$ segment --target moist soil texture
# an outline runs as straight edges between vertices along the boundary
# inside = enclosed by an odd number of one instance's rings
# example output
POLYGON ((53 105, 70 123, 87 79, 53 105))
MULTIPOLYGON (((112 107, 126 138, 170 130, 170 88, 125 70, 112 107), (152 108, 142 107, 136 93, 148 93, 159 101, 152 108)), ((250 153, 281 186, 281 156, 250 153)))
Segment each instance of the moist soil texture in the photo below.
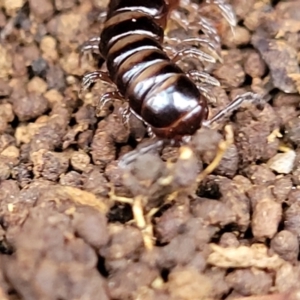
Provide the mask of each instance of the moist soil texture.
MULTIPOLYGON (((232 29, 215 5, 197 3, 197 17, 207 17, 217 30, 222 42, 221 57, 215 64, 192 59, 177 62, 184 70, 193 69, 203 70, 220 81, 220 86, 202 85, 207 94, 211 117, 236 97, 250 91, 256 93, 262 100, 257 103, 246 103, 211 128, 202 129, 181 145, 168 145, 144 151, 153 142, 144 124, 132 114, 125 123, 121 113, 127 101, 99 102, 101 96, 116 89, 113 85, 98 81, 88 89, 81 90, 82 77, 87 72, 106 68, 97 52, 80 54, 80 47, 90 38, 99 36, 108 3, 102 0, 2 0, 0 6, 0 299, 50 300, 127 299, 163 300, 226 299, 265 300, 300 299, 299 241, 300 237, 300 69, 300 1, 232 0, 231 4, 237 16, 237 26, 232 29)), ((176 49, 185 46, 182 39, 204 35, 200 27, 190 26, 186 31, 183 25, 170 21, 167 34, 176 49)), ((187 7, 179 7, 176 11, 192 23, 187 7)), ((188 44, 187 47, 202 47, 205 52, 205 46, 188 44)))

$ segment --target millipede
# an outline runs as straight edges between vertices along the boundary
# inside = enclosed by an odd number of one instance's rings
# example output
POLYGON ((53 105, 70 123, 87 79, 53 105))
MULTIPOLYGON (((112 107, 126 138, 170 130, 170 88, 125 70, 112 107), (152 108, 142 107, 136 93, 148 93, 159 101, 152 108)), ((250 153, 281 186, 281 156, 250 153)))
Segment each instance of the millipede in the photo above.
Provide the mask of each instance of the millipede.
MULTIPOLYGON (((190 23, 175 9, 179 4, 179 0, 126 0, 110 0, 102 32, 99 37, 93 38, 84 44, 81 53, 88 50, 98 53, 106 63, 107 72, 99 70, 85 74, 83 78, 83 88, 87 88, 99 79, 116 86, 114 91, 106 93, 100 98, 100 102, 119 100, 127 103, 127 109, 122 112, 122 117, 127 118, 131 112, 146 125, 150 136, 155 138, 142 143, 134 150, 127 153, 119 159, 118 166, 124 169, 139 156, 149 151, 156 150, 165 144, 186 143, 202 127, 208 127, 236 109, 246 100, 250 102, 261 99, 253 93, 248 92, 236 98, 214 116, 208 120, 208 103, 211 97, 210 90, 203 87, 202 82, 218 86, 219 82, 205 71, 193 70, 185 72, 176 62, 188 58, 195 58, 201 61, 215 62, 220 55, 221 42, 216 30, 210 22, 197 13, 197 4, 193 4, 186 0, 185 7, 190 7, 190 13, 197 19, 196 30, 201 30, 205 36, 193 37, 179 41, 183 46, 195 42, 204 43, 211 54, 204 52, 192 45, 181 50, 164 43, 168 38, 165 33, 169 16, 184 29, 190 28, 190 23), (171 11, 176 12, 170 16, 171 11)), ((116 196, 113 187, 110 193, 110 199, 119 202, 130 203, 132 207, 133 217, 138 228, 142 230, 144 245, 148 250, 152 250, 154 238, 151 221, 152 211, 145 217, 144 207, 149 200, 146 195, 136 195, 133 199, 116 196)), ((213 161, 194 179, 198 184, 206 176, 211 173, 221 160, 225 151, 233 142, 233 133, 230 126, 224 126, 225 140, 220 142, 218 146, 218 151, 213 161)), ((218 6, 232 27, 236 24, 232 8, 221 0, 206 0, 218 6)), ((191 157, 192 150, 184 145, 179 152, 179 160, 186 160, 191 157)), ((167 176, 167 182, 173 181, 173 176, 167 176)))
MULTIPOLYGON (((175 9, 179 6, 179 0, 111 0, 108 6, 103 29, 99 37, 91 39, 83 45, 82 51, 97 51, 106 63, 107 72, 99 70, 85 74, 83 78, 83 89, 87 88, 98 79, 115 85, 116 90, 102 95, 100 102, 111 101, 117 99, 128 102, 128 110, 123 112, 123 117, 127 117, 130 112, 143 121, 152 135, 162 140, 181 141, 191 136, 202 126, 209 126, 234 110, 238 108, 243 101, 252 101, 257 99, 257 95, 249 92, 236 98, 226 107, 219 111, 215 116, 208 120, 208 105, 209 91, 203 88, 201 82, 219 85, 218 81, 204 71, 193 70, 185 72, 177 65, 178 60, 190 57, 204 61, 215 62, 215 57, 194 47, 178 50, 171 47, 164 47, 165 31, 171 12, 175 10, 173 19, 184 26, 187 22, 181 16, 175 9)), ((197 23, 198 29, 204 33, 205 37, 199 37, 182 40, 181 44, 197 41, 204 44, 217 55, 220 39, 214 26, 205 18, 200 16, 197 23)), ((232 27, 236 23, 234 13, 230 5, 221 0, 207 0, 206 2, 216 5, 232 27)), ((190 12, 197 15, 197 4, 185 3, 185 7, 190 7, 190 12)))

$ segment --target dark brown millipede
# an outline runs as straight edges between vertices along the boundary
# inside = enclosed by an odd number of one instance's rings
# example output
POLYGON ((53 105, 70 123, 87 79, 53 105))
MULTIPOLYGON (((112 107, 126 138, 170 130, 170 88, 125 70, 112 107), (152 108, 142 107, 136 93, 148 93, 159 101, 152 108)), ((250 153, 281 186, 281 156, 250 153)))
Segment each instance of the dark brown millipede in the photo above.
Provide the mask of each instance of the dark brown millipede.
MULTIPOLYGON (((218 81, 202 71, 193 71, 186 73, 176 64, 177 60, 183 57, 195 57, 201 60, 215 61, 212 56, 192 47, 175 52, 173 58, 168 57, 167 52, 163 45, 165 28, 170 13, 178 4, 178 0, 169 1, 163 0, 111 0, 108 7, 106 18, 100 37, 92 39, 84 45, 83 50, 97 50, 105 61, 108 72, 98 71, 87 73, 83 79, 83 86, 87 87, 99 79, 115 84, 118 89, 114 92, 106 94, 101 99, 119 98, 128 101, 129 111, 142 120, 158 139, 180 140, 184 137, 193 135, 202 126, 208 126, 239 107, 244 100, 252 101, 258 99, 256 95, 249 92, 237 98, 211 119, 207 121, 208 113, 207 97, 196 82, 205 80, 217 85, 218 81)), ((211 47, 219 39, 215 30, 205 18, 200 18, 198 24, 208 38, 197 39, 211 47)), ((232 26, 235 25, 234 15, 230 6, 221 0, 210 0, 206 1, 218 6, 232 26)), ((185 22, 177 16, 178 22, 185 22)), ((182 42, 188 42, 188 38, 182 42)))

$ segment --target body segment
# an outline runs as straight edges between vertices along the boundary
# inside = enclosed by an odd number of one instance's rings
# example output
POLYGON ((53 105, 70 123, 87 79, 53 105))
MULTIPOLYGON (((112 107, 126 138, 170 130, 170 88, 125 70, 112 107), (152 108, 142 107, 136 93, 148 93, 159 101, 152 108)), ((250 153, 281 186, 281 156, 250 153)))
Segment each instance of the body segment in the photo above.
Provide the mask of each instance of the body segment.
POLYGON ((165 21, 169 7, 163 0, 148 1, 142 0, 112 0, 109 6, 107 17, 100 39, 99 49, 101 54, 107 63, 107 67, 110 77, 117 87, 119 91, 129 102, 130 110, 152 128, 153 133, 162 138, 179 138, 185 135, 192 135, 201 125, 202 121, 207 118, 208 111, 205 97, 201 95, 196 85, 166 54, 161 46, 163 41, 165 21))

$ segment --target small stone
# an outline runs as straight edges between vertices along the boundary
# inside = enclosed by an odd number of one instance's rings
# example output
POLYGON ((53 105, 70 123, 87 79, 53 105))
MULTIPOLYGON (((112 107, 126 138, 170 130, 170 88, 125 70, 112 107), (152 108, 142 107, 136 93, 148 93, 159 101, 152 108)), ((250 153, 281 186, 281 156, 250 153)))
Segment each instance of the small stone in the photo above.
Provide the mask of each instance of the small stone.
POLYGON ((233 35, 231 30, 229 30, 227 31, 224 37, 224 45, 226 45, 228 47, 235 47, 248 44, 251 38, 251 36, 248 30, 248 29, 245 28, 240 26, 236 26, 234 29, 234 33, 233 35))
POLYGON ((252 227, 253 236, 258 240, 263 240, 266 238, 273 238, 277 231, 280 222, 282 218, 282 209, 281 205, 273 200, 268 198, 261 199, 254 207, 251 225, 252 227))
POLYGON ((24 0, 3 0, 5 1, 1 1, 1 6, 3 5, 5 9, 6 14, 10 16, 14 16, 15 15, 17 11, 21 9, 24 3, 24 0))
POLYGON ((291 74, 299 75, 299 66, 297 58, 297 50, 292 47, 287 41, 272 39, 268 39, 265 37, 255 33, 252 37, 252 43, 255 48, 259 51, 263 59, 269 68, 273 83, 274 87, 275 87, 286 93, 297 93, 297 87, 290 75, 291 74))
POLYGON ((295 151, 291 150, 284 153, 279 153, 277 154, 268 161, 267 164, 269 167, 271 169, 277 172, 278 173, 284 174, 288 174, 292 171, 294 164, 296 156, 296 155, 295 151))
POLYGON ((253 78, 260 78, 265 74, 266 70, 266 65, 265 63, 259 54, 260 53, 254 52, 252 52, 247 58, 245 62, 244 67, 246 74, 247 74, 253 78))
POLYGON ((61 103, 63 100, 64 99, 62 94, 58 91, 55 89, 50 89, 52 90, 48 90, 44 95, 44 96, 48 101, 51 107, 55 104, 57 103, 61 103))
POLYGON ((43 94, 47 89, 47 84, 44 80, 39 77, 33 77, 35 78, 31 79, 27 86, 27 89, 29 93, 34 93, 34 92, 38 94, 43 94))
POLYGON ((34 75, 43 78, 45 78, 48 67, 47 61, 43 58, 39 58, 35 60, 34 60, 31 65, 32 71, 34 75))
POLYGON ((300 142, 300 119, 297 117, 295 117, 291 119, 285 124, 285 138, 287 138, 289 142, 291 142, 296 145, 298 146, 300 142))
POLYGON ((297 235, 287 230, 282 230, 273 237, 270 244, 271 248, 281 257, 285 260, 293 263, 297 261, 297 258, 299 254, 299 250, 298 241, 297 235))
POLYGON ((27 121, 38 117, 46 111, 48 107, 48 103, 47 101, 43 96, 36 93, 29 93, 29 94, 22 97, 16 97, 13 101, 13 109, 15 114, 16 114, 20 121, 27 121))
POLYGON ((43 53, 43 58, 44 58, 48 61, 54 61, 58 59, 58 53, 56 49, 57 44, 56 40, 52 37, 48 36, 46 36, 41 40, 40 47, 43 53))
POLYGON ((11 173, 11 169, 8 163, 4 160, 0 160, 0 181, 2 181, 8 179, 11 173))
POLYGON ((77 171, 83 171, 86 169, 90 162, 90 157, 85 152, 79 151, 73 153, 71 159, 71 164, 73 168, 77 171))
POLYGON ((2 157, 3 156, 4 156, 12 158, 18 158, 20 154, 20 152, 18 148, 16 146, 12 145, 10 146, 9 146, 4 150, 1 152, 2 157))
POLYGON ((9 103, 3 103, 1 104, 0 105, 0 118, 1 120, 5 120, 7 122, 12 122, 14 118, 14 115, 12 105, 9 103))
POLYGON ((51 0, 43 1, 42 3, 38 0, 29 0, 30 10, 33 15, 40 21, 43 21, 47 20, 51 17, 54 12, 54 7, 51 0))

